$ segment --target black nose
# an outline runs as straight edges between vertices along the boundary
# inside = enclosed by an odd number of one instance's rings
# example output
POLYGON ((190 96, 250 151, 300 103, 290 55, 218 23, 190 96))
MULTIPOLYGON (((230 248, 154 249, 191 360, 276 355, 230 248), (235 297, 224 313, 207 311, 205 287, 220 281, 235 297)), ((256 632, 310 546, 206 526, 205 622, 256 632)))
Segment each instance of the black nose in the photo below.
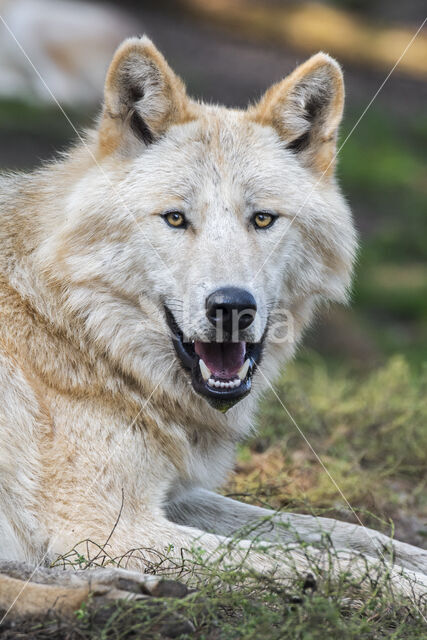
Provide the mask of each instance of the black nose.
POLYGON ((246 290, 234 287, 225 287, 216 290, 206 298, 206 314, 209 320, 214 326, 222 328, 225 332, 232 333, 244 329, 250 326, 254 320, 257 308, 256 302, 252 294, 246 290))

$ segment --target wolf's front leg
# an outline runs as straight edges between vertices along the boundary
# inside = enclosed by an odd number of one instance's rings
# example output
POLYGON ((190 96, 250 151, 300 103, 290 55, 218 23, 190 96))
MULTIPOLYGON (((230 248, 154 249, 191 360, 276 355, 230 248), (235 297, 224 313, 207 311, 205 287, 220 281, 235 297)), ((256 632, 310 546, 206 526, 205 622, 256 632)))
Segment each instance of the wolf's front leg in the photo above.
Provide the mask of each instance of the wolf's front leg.
POLYGON ((369 528, 328 518, 286 513, 280 513, 236 501, 203 489, 192 489, 167 505, 167 515, 175 522, 192 526, 226 536, 232 536, 240 531, 244 537, 261 539, 272 542, 303 542, 316 545, 326 533, 336 550, 345 550, 363 553, 374 558, 382 557, 389 560, 392 554, 394 562, 403 567, 427 575, 427 552, 411 545, 391 539, 387 536, 369 528))
POLYGON ((59 538, 53 538, 46 557, 49 562, 58 565, 84 561, 84 565, 95 566, 111 562, 122 567, 152 573, 183 574, 187 576, 196 576, 201 561, 204 566, 215 565, 220 567, 244 565, 247 570, 252 572, 272 575, 279 574, 282 580, 295 579, 295 572, 308 571, 307 559, 300 550, 291 551, 285 566, 281 557, 276 558, 273 550, 269 553, 271 545, 257 545, 247 540, 235 541, 230 538, 206 532, 197 528, 176 524, 154 513, 143 510, 134 516, 137 524, 124 520, 119 521, 112 532, 108 526, 102 527, 98 519, 96 530, 87 522, 72 523, 72 535, 68 534, 59 538))
MULTIPOLYGON (((106 556, 122 567, 163 575, 175 576, 186 580, 196 587, 200 579, 206 581, 210 566, 214 568, 214 575, 231 567, 238 567, 254 577, 260 574, 273 578, 285 586, 292 586, 298 577, 304 577, 308 572, 337 578, 345 572, 360 580, 361 585, 370 588, 370 575, 377 575, 378 560, 345 551, 334 554, 328 554, 314 547, 293 542, 279 544, 243 539, 238 540, 212 533, 208 533, 198 528, 179 524, 169 521, 157 512, 142 509, 134 514, 134 521, 124 518, 118 522, 113 531, 107 526, 101 528, 102 514, 96 514, 98 524, 95 530, 87 519, 73 524, 73 539, 85 541, 75 547, 75 555, 68 555, 68 561, 78 559, 78 554, 85 555, 91 566, 103 564, 106 556), (88 537, 92 542, 86 543, 88 537)), ((404 595, 419 597, 427 591, 427 577, 408 570, 404 572, 388 567, 387 571, 397 589, 404 595)), ((50 558, 66 553, 72 545, 63 538, 61 542, 51 546, 50 558)))

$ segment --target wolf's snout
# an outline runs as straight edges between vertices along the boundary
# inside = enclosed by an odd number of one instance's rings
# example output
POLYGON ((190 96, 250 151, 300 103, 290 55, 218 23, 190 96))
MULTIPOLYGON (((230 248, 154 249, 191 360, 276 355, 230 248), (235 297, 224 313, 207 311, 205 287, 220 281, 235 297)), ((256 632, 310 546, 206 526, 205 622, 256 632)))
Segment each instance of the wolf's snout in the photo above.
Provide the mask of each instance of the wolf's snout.
POLYGON ((252 294, 246 290, 234 287, 227 287, 218 289, 208 296, 206 300, 206 314, 208 319, 215 327, 219 327, 229 333, 233 333, 237 330, 243 330, 250 326, 254 320, 257 308, 256 302, 252 294))

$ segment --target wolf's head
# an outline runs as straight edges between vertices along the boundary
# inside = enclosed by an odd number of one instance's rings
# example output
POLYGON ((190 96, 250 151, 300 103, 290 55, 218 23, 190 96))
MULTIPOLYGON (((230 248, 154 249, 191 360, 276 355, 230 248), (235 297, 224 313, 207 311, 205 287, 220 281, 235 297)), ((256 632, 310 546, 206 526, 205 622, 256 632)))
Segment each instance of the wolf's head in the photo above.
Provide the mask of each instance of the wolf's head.
POLYGON ((348 207, 339 193, 334 177, 337 130, 342 115, 344 91, 340 66, 326 54, 318 53, 267 92, 258 103, 244 111, 197 103, 188 98, 183 85, 151 42, 145 38, 128 40, 118 49, 107 75, 104 110, 93 141, 97 163, 78 181, 67 204, 67 227, 61 230, 61 260, 66 264, 72 302, 81 307, 84 289, 92 291, 84 312, 88 327, 131 373, 159 382, 167 364, 172 362, 173 386, 191 397, 193 392, 184 383, 190 381, 194 391, 223 411, 248 394, 262 358, 268 372, 291 354, 319 299, 345 300, 355 249, 355 235, 348 207))

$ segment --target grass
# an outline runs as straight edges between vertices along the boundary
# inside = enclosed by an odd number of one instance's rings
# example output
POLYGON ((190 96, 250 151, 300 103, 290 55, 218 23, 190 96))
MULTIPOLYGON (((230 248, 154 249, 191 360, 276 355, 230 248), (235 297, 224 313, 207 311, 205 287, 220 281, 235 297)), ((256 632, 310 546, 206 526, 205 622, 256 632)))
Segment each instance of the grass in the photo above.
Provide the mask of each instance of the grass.
POLYGON ((166 637, 195 638, 210 640, 256 640, 262 637, 272 640, 313 640, 318 639, 357 640, 386 638, 419 640, 426 629, 423 620, 405 604, 388 599, 384 591, 366 600, 357 608, 352 608, 343 599, 343 583, 339 586, 318 590, 314 581, 306 578, 296 581, 292 592, 266 581, 260 580, 256 583, 243 582, 241 572, 231 571, 223 577, 220 590, 212 583, 181 600, 154 599, 133 603, 119 602, 97 610, 89 606, 78 613, 75 625, 81 638, 159 638, 166 637), (177 633, 179 624, 185 633, 177 633), (184 631, 186 627, 195 630, 191 632, 184 631))
MULTIPOLYGON (((414 530, 410 541, 420 543, 426 534, 421 527, 422 520, 427 514, 427 366, 415 371, 402 356, 397 356, 370 372, 352 372, 339 365, 332 366, 307 351, 281 377, 275 386, 278 395, 362 521, 390 533, 392 519, 403 525, 405 518, 411 513, 414 522, 420 521, 420 526, 414 530)), ((352 514, 318 460, 274 396, 269 393, 260 409, 258 433, 240 448, 237 471, 225 490, 234 494, 250 494, 250 500, 257 499, 279 508, 329 512, 338 517, 352 518, 352 514)))
MULTIPOLYGON (((228 567, 220 569, 217 562, 210 562, 200 550, 195 549, 182 560, 180 577, 198 572, 197 586, 180 597, 154 597, 110 602, 91 599, 82 605, 71 620, 52 615, 46 619, 28 618, 20 627, 20 638, 38 640, 52 638, 72 640, 141 638, 154 640, 167 637, 190 638, 209 640, 255 640, 261 637, 270 640, 373 639, 420 640, 425 624, 417 608, 394 593, 384 566, 379 562, 377 571, 369 570, 356 580, 349 570, 333 578, 326 568, 320 568, 307 552, 307 556, 312 562, 312 573, 295 572, 294 578, 285 585, 273 576, 254 574, 242 565, 229 562, 228 567), (369 585, 369 593, 361 587, 369 585)), ((325 553, 333 558, 334 552, 326 539, 323 543, 325 553)), ((76 552, 75 558, 79 571, 82 567, 82 555, 76 552)), ((223 566, 227 561, 229 549, 225 547, 221 559, 223 566)), ((161 562, 159 568, 153 565, 150 570, 159 574, 163 568, 161 562)), ((280 550, 281 560, 286 559, 287 549, 280 550)), ((67 563, 71 562, 72 554, 68 554, 67 563)))

